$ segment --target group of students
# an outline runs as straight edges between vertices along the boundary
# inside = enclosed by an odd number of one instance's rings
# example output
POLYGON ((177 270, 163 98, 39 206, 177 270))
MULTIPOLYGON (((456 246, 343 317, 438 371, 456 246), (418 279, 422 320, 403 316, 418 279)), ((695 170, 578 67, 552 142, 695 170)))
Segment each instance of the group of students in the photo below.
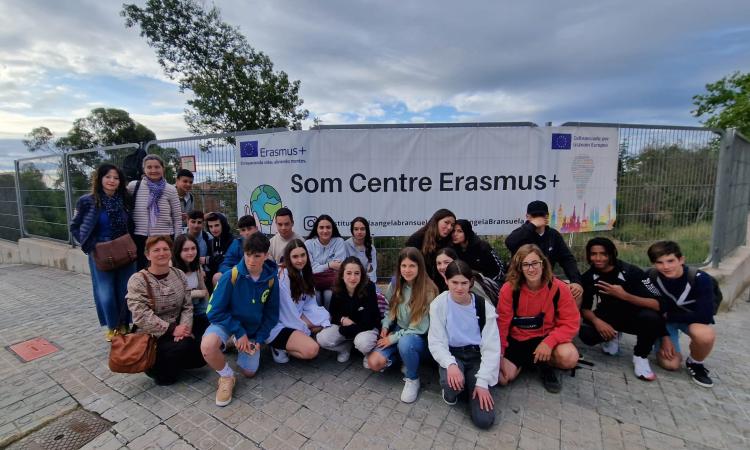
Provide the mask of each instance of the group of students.
POLYGON ((636 377, 648 381, 656 379, 647 359, 656 343, 658 364, 672 371, 681 366, 680 330, 692 339, 686 366, 695 382, 708 388, 713 384, 703 363, 714 345, 712 280, 703 272, 687 268, 676 242, 658 241, 647 250, 654 268, 647 273, 618 259, 616 247, 608 238, 593 238, 585 248, 590 269, 581 276, 574 257, 558 232, 548 226, 549 215, 546 203, 536 200, 527 206, 527 221, 505 239, 512 256, 507 268, 487 243, 476 236, 469 221, 458 219, 449 209, 438 210, 422 228, 411 236, 399 254, 395 273, 384 293, 377 286, 377 255, 366 218, 358 217, 350 222, 351 237, 345 241, 331 216, 319 215, 305 241, 295 233, 292 211, 282 207, 273 218, 278 233, 270 239, 258 232, 253 216, 242 216, 238 222, 240 237, 234 238, 225 215, 192 210, 192 173, 180 170, 176 187, 164 183, 162 160, 151 154, 144 161, 144 178, 125 187, 122 172, 115 166, 103 164, 93 176, 92 193, 80 198, 70 230, 90 257, 95 301, 101 325, 107 325, 107 337, 132 331, 150 333, 158 338, 156 364, 146 373, 161 385, 175 382, 180 370, 208 365, 219 374, 216 405, 230 404, 236 378, 224 355, 229 346, 238 349, 237 363, 243 375, 252 377, 259 369, 261 345, 269 346, 275 363, 316 358, 321 348, 337 352, 337 361, 348 362, 353 348, 363 355, 363 367, 378 372, 400 363, 405 380, 400 400, 413 403, 419 395, 419 365, 428 358, 437 362, 444 402, 451 404, 466 396, 472 420, 481 429, 492 425, 495 415, 490 386, 509 384, 525 368, 538 368, 545 389, 558 393, 562 387, 556 369, 574 369, 580 357, 572 341, 577 334, 585 345, 601 344, 604 352, 617 355, 621 333, 637 335, 633 359, 636 377), (109 272, 98 271, 91 259, 96 243, 116 238, 126 232, 133 233, 143 262, 109 272), (560 264, 570 282, 559 281, 553 274, 554 265, 560 264), (127 226, 131 216, 136 226, 127 226))

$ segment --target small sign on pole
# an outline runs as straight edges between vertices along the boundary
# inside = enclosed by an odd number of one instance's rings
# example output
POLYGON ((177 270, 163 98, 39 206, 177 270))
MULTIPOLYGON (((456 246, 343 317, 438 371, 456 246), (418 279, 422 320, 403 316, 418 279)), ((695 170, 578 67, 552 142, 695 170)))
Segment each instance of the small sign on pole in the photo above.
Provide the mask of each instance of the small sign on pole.
POLYGON ((194 173, 196 172, 196 157, 193 155, 190 155, 186 156, 181 156, 180 159, 180 164, 182 169, 186 169, 194 173))

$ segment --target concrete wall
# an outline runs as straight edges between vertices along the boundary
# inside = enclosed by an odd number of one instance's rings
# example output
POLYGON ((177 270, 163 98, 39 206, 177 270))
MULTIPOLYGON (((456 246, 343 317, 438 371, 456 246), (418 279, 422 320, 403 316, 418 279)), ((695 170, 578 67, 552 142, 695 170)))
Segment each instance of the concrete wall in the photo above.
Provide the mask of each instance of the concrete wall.
POLYGON ((89 274, 88 256, 83 253, 80 248, 61 243, 34 238, 22 238, 15 244, 8 242, 0 241, 0 263, 19 263, 41 265, 82 273, 89 274))

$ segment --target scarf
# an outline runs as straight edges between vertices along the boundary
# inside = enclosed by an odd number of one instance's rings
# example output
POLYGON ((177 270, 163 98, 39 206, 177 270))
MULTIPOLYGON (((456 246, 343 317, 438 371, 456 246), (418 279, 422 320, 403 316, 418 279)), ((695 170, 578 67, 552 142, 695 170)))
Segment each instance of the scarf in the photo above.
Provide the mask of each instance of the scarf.
POLYGON ((148 178, 146 178, 149 191, 149 198, 147 206, 149 214, 149 222, 152 224, 156 224, 160 213, 158 203, 164 191, 166 184, 164 177, 157 182, 154 182, 148 178))
POLYGON ((125 211, 124 203, 122 197, 116 194, 111 197, 103 193, 100 197, 101 204, 108 217, 110 225, 110 238, 114 239, 127 233, 127 222, 126 215, 122 213, 125 211))

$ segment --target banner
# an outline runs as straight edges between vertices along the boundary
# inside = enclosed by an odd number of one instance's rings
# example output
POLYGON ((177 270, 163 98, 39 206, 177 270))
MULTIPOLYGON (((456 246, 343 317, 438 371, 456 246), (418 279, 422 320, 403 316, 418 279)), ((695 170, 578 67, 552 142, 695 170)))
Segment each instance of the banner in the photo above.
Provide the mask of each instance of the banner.
POLYGON ((284 205, 294 213, 296 233, 307 235, 316 216, 326 213, 333 217, 343 235, 349 235, 349 220, 361 215, 370 221, 372 234, 383 236, 408 236, 424 224, 438 208, 448 208, 461 218, 471 221, 475 232, 484 235, 507 234, 525 221, 526 205, 533 200, 543 200, 550 206, 550 225, 562 232, 579 232, 611 229, 614 222, 618 150, 618 130, 614 128, 560 127, 452 127, 434 128, 327 129, 241 136, 236 146, 238 215, 254 214, 263 233, 274 233, 273 216, 284 205))

